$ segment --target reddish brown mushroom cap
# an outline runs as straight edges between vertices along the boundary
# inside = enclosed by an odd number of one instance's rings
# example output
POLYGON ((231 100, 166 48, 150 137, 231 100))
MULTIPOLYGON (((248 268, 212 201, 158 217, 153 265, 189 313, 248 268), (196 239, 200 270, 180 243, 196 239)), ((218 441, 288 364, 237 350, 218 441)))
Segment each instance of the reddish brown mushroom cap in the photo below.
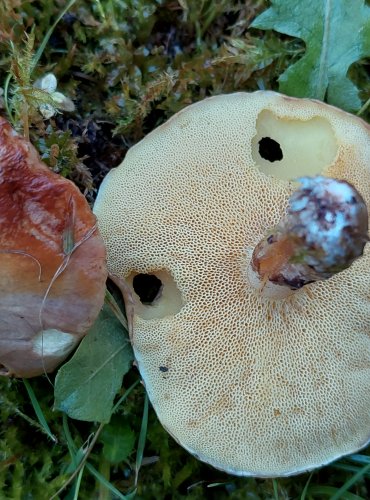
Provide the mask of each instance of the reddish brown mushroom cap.
POLYGON ((95 226, 96 222, 86 200, 73 183, 50 171, 40 160, 36 151, 30 143, 18 135, 4 119, 0 118, 0 362, 3 374, 27 377, 51 371, 69 354, 94 321, 103 303, 107 272, 105 246, 95 226))

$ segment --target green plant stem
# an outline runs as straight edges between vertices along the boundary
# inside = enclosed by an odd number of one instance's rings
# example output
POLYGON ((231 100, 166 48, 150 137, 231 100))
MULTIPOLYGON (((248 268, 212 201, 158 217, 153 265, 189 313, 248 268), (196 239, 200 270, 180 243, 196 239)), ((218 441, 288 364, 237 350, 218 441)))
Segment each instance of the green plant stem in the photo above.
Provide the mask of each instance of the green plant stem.
POLYGON ((313 475, 313 472, 312 472, 309 477, 307 481, 301 494, 300 500, 304 500, 306 499, 307 491, 313 475))
POLYGON ((15 121, 10 108, 9 103, 9 88, 12 77, 12 73, 9 73, 6 78, 4 84, 4 99, 5 107, 8 117, 14 127, 15 121))
POLYGON ((142 462, 145 445, 146 439, 148 419, 148 415, 149 401, 148 396, 146 393, 144 404, 143 414, 140 432, 138 444, 136 460, 135 469, 135 488, 137 485, 139 472, 142 462))
POLYGON ((26 140, 29 141, 29 106, 28 106, 26 98, 24 98, 24 100, 22 108, 22 116, 21 114, 23 125, 23 134, 26 140))
POLYGON ((140 379, 139 379, 131 385, 119 399, 112 409, 112 414, 113 414, 117 411, 119 407, 122 403, 129 395, 136 386, 140 383, 140 379))
POLYGON ((369 98, 360 109, 356 114, 358 115, 356 116, 361 116, 368 108, 370 105, 370 98, 369 98))
POLYGON ((82 478, 84 471, 84 467, 82 467, 77 477, 74 494, 73 499, 74 500, 78 500, 79 496, 79 492, 82 478))
MULTIPOLYGON (((100 474, 109 482, 110 478, 110 464, 107 460, 103 459, 102 459, 100 463, 99 470, 100 474)), ((110 495, 109 490, 106 486, 105 484, 98 480, 99 483, 98 488, 99 493, 98 496, 98 500, 110 500, 110 495)))

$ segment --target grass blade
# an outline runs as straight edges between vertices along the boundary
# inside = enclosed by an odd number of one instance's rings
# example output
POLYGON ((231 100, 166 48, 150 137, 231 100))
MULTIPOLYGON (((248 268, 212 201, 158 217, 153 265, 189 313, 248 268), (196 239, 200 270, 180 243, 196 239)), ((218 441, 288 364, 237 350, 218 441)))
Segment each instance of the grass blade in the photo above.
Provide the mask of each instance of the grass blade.
POLYGON ((312 472, 309 477, 305 485, 303 490, 302 491, 300 500, 305 500, 306 498, 308 488, 314 472, 312 472))
POLYGON ((82 478, 84 471, 84 467, 82 467, 77 477, 74 491, 73 500, 78 500, 79 496, 79 492, 82 478))
POLYGON ((66 439, 69 452, 72 458, 75 458, 75 456, 77 449, 74 442, 69 428, 68 419, 67 415, 64 412, 62 416, 63 428, 66 439))
POLYGON ((370 105, 370 98, 368 99, 367 100, 356 114, 357 116, 361 116, 368 108, 370 105))
MULTIPOLYGON (((343 470, 347 472, 355 473, 359 472, 360 468, 357 466, 348 464, 340 463, 334 463, 336 464, 332 464, 331 467, 338 470, 343 470)), ((370 478, 370 471, 368 471, 365 475, 364 473, 364 477, 369 478, 370 478)))
POLYGON ((52 433, 45 418, 35 394, 30 384, 27 379, 22 379, 32 404, 34 410, 38 420, 40 424, 44 431, 53 442, 57 444, 57 439, 52 433))
POLYGON ((113 414, 117 411, 119 407, 123 402, 129 395, 136 386, 140 383, 140 379, 137 380, 137 381, 133 383, 119 399, 115 405, 113 406, 112 413, 113 414))
POLYGON ((38 63, 39 59, 40 59, 49 40, 55 28, 62 18, 73 5, 76 1, 77 0, 70 0, 66 6, 62 10, 53 24, 49 29, 45 35, 33 59, 31 68, 31 72, 34 70, 38 63))
POLYGON ((113 494, 119 499, 122 500, 131 500, 129 499, 133 497, 131 495, 136 493, 136 491, 128 495, 124 495, 117 489, 101 474, 89 463, 86 463, 86 467, 89 472, 113 494))
POLYGON ((108 306, 109 304, 109 306, 126 331, 128 331, 128 323, 126 318, 122 312, 120 308, 112 294, 107 290, 106 289, 105 301, 108 306))
POLYGON ((14 126, 14 118, 12 115, 9 103, 9 88, 12 77, 11 73, 8 73, 4 83, 4 102, 6 111, 9 119, 14 126))
POLYGON ((330 500, 340 500, 347 491, 349 489, 367 473, 370 471, 370 463, 369 463, 363 467, 347 481, 346 481, 342 487, 338 489, 336 493, 332 496, 331 495, 330 500))
POLYGON ((63 429, 65 436, 68 448, 69 453, 71 457, 71 464, 67 467, 66 474, 70 474, 74 473, 79 466, 85 455, 83 447, 77 448, 74 442, 69 428, 68 419, 67 415, 63 413, 63 429))
POLYGON ((337 496, 338 492, 340 492, 340 489, 334 487, 328 486, 311 486, 308 490, 309 497, 321 500, 325 498, 329 498, 331 500, 335 497, 341 500, 364 500, 363 498, 357 495, 348 492, 344 492, 340 493, 340 497, 337 496))
POLYGON ((52 500, 57 498, 62 491, 70 484, 71 484, 84 466, 85 466, 91 452, 94 447, 103 428, 105 424, 101 423, 95 433, 94 436, 84 454, 82 460, 80 460, 78 466, 68 479, 54 495, 49 499, 52 500))
POLYGON ((347 459, 352 461, 356 463, 365 464, 369 464, 370 462, 370 456, 359 454, 355 454, 348 456, 347 459))
POLYGON ((138 443, 136 460, 135 469, 135 487, 137 486, 138 478, 139 471, 142 463, 143 455, 145 446, 147 429, 148 419, 148 413, 149 401, 148 396, 146 393, 144 404, 143 414, 140 432, 138 443))

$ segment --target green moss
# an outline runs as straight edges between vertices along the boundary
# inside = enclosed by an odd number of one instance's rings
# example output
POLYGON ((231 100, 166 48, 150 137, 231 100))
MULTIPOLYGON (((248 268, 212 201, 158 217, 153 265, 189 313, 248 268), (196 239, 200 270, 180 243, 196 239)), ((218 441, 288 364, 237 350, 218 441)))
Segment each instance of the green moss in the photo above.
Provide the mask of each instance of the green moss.
POLYGON ((42 4, 7 0, 7 15, 1 18, 3 37, 0 64, 0 78, 4 81, 11 65, 13 74, 6 100, 16 126, 27 134, 48 164, 57 171, 78 182, 82 189, 91 191, 93 182, 96 187, 107 171, 122 159, 128 147, 136 142, 150 130, 187 105, 210 95, 241 90, 254 90, 260 88, 276 88, 277 77, 302 50, 300 43, 271 33, 261 35, 255 30, 248 30, 250 20, 265 7, 265 3, 250 1, 243 4, 236 1, 183 1, 178 3, 156 0, 76 2, 62 18, 55 28, 36 66, 32 66, 33 46, 39 48, 62 7, 59 3, 49 0, 42 4), (35 90, 34 81, 51 71, 58 79, 58 90, 76 102, 77 113, 61 112, 46 121, 40 113, 40 102, 50 106, 50 95, 35 90), (24 31, 30 32, 30 26, 34 27, 32 38, 25 39, 24 31))
MULTIPOLYGON (((208 96, 228 92, 278 88, 278 77, 303 54, 304 46, 300 40, 275 33, 249 29, 250 22, 269 5, 267 0, 178 0, 80 0, 72 5, 54 29, 35 67, 32 62, 48 31, 67 2, 62 0, 29 1, 3 0, 0 4, 0 80, 5 88, 3 114, 7 103, 14 125, 22 132, 28 130, 30 138, 49 167, 75 181, 83 191, 89 191, 89 198, 109 169, 122 160, 128 148, 156 126, 187 105, 208 96), (50 105, 49 96, 35 91, 34 82, 51 72, 56 76, 60 92, 74 100, 76 110, 72 112, 60 111, 47 120, 40 112, 40 100, 50 105)), ((50 498, 71 475, 98 425, 68 420, 68 429, 60 413, 53 411, 53 388, 45 377, 39 377, 31 383, 46 419, 58 443, 53 443, 42 430, 23 385, 17 381, 0 380, 0 497, 5 500, 50 498)), ((229 476, 196 460, 174 442, 150 410, 146 445, 137 488, 137 499, 276 499, 273 481, 229 476)), ((119 463, 109 463, 103 450, 108 438, 103 434, 91 452, 88 462, 119 491, 126 493, 134 488, 135 450, 119 463)), ((341 464, 315 471, 310 483, 314 488, 330 486, 338 488, 361 467, 356 461, 344 460, 341 464)), ((144 393, 138 386, 119 412, 137 441, 140 431, 144 393)), ((85 466, 78 495, 80 499, 115 497, 85 466)), ((305 474, 292 478, 280 479, 275 483, 279 498, 299 498, 310 476, 305 474)), ((367 60, 351 66, 350 76, 360 89, 363 101, 369 98, 370 86, 367 60)), ((363 498, 369 498, 368 474, 350 490, 363 498)), ((74 481, 58 498, 71 498, 76 485, 74 481)), ((125 379, 126 389, 138 377, 134 368, 125 379)), ((306 498, 324 498, 323 494, 313 488, 306 498)), ((363 113, 364 118, 370 118, 370 105, 363 113)))

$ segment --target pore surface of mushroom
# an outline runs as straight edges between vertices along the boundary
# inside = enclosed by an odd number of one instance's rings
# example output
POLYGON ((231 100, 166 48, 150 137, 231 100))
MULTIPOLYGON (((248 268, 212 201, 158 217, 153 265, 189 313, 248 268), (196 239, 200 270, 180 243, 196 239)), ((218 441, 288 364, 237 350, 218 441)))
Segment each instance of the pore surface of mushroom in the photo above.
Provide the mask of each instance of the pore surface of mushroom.
POLYGON ((96 220, 86 200, 73 183, 50 171, 41 161, 36 151, 30 143, 16 133, 2 117, 0 123, 0 374, 27 377, 51 371, 67 357, 95 320, 103 303, 107 273, 105 247, 96 225, 96 220))
POLYGON ((267 477, 289 475, 314 468, 363 447, 370 439, 370 258, 369 245, 365 246, 364 254, 347 269, 324 281, 315 282, 281 295, 270 294, 252 284, 248 272, 254 248, 285 215, 298 177, 318 175, 346 180, 354 186, 369 207, 370 201, 370 160, 369 127, 359 119, 318 101, 290 98, 271 92, 257 92, 252 94, 240 93, 210 98, 184 109, 130 150, 121 166, 109 173, 100 190, 94 210, 107 247, 109 272, 125 281, 131 290, 134 302, 132 341, 137 362, 152 404, 162 424, 181 445, 202 460, 233 474, 267 477))

